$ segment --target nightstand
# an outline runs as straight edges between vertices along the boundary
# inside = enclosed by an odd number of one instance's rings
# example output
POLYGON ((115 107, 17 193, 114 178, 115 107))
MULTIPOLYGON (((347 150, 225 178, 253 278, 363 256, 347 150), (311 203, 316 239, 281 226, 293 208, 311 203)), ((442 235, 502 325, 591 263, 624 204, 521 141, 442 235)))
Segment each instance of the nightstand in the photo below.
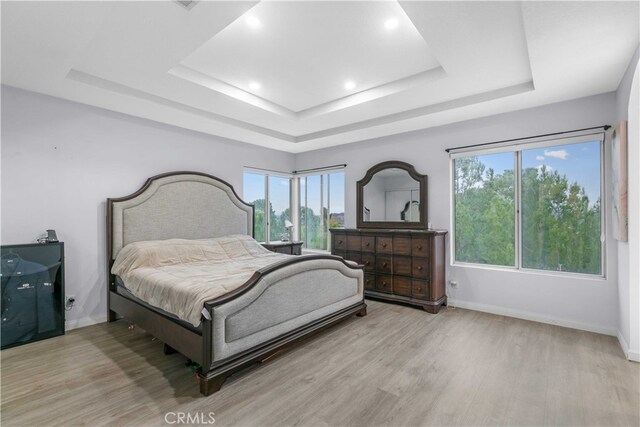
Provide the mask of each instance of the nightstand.
POLYGON ((263 247, 273 252, 294 255, 301 255, 303 241, 274 241, 267 243, 261 243, 263 247))

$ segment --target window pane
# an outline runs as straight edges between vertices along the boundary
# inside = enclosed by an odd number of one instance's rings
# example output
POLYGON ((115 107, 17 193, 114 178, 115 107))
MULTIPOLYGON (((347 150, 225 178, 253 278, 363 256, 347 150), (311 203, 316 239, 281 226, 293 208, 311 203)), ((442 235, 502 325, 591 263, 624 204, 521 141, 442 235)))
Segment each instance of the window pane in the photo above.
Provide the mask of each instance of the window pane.
MULTIPOLYGON (((344 193, 344 182, 345 176, 344 172, 338 172, 329 174, 329 186, 330 190, 329 197, 329 211, 328 228, 337 228, 344 227, 344 206, 345 202, 344 193)), ((331 233, 328 233, 327 240, 327 250, 330 250, 331 246, 331 233)))
POLYGON ((601 274, 600 165, 600 141, 589 142, 527 150, 522 152, 522 267, 529 268, 595 274, 601 274))
POLYGON ((329 175, 330 185, 330 207, 329 228, 335 228, 344 227, 344 208, 345 200, 344 189, 345 175, 343 171, 338 173, 333 173, 329 175))
POLYGON ((243 176, 243 197, 246 202, 254 205, 254 209, 255 213, 254 220, 255 239, 259 241, 265 241, 266 237, 265 206, 265 175, 245 172, 243 176))
POLYGON ((328 243, 329 212, 330 207, 329 204, 329 174, 325 174, 321 176, 322 182, 322 200, 321 222, 322 240, 322 244, 321 248, 325 250, 329 248, 328 243))
POLYGON ((289 239, 289 231, 285 225, 285 221, 290 221, 290 181, 288 177, 269 176, 269 192, 270 214, 270 240, 275 241, 280 240, 284 237, 289 239))
POLYGON ((515 266, 515 202, 514 153, 495 154, 454 159, 455 233, 455 257, 456 261, 507 266, 515 266))
POLYGON ((304 242, 304 246, 312 249, 329 250, 331 244, 329 228, 344 227, 344 172, 333 173, 302 177, 300 179, 300 239, 304 242))
POLYGON ((299 177, 299 199, 300 203, 299 224, 299 234, 300 240, 304 242, 304 247, 307 247, 306 242, 306 181, 306 177, 299 177))
POLYGON ((306 177, 305 190, 305 199, 301 204, 301 218, 304 218, 304 229, 305 247, 313 249, 324 249, 323 244, 323 233, 321 221, 321 175, 315 175, 306 177))

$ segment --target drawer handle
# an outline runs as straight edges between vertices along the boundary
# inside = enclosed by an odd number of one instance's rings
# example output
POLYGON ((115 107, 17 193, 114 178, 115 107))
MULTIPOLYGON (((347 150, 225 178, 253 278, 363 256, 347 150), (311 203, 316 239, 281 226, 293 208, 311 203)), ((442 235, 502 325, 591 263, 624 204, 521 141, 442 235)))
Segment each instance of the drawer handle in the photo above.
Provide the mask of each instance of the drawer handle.
POLYGON ((418 266, 417 269, 419 271, 423 270, 422 269, 422 266, 418 266))
POLYGON ((370 261, 366 261, 366 264, 365 265, 369 266, 370 265, 370 261))
POLYGON ((340 245, 344 244, 343 243, 343 240, 339 240, 338 243, 340 245))
POLYGON ((365 246, 368 247, 370 246, 370 242, 366 242, 365 246))
POLYGON ((420 288, 419 286, 417 289, 418 292, 421 292, 422 290, 421 286, 420 288))
POLYGON ((366 279, 365 283, 368 284, 370 283, 370 279, 366 279))
POLYGON ((384 280, 382 284, 383 286, 387 286, 387 284, 384 280))
POLYGON ((387 267, 387 263, 385 261, 382 266, 383 267, 387 267))
POLYGON ((387 243, 383 243, 382 246, 384 248, 388 247, 387 246, 387 243))
POLYGON ((422 248, 422 247, 419 243, 417 246, 418 251, 419 250, 423 249, 422 248))

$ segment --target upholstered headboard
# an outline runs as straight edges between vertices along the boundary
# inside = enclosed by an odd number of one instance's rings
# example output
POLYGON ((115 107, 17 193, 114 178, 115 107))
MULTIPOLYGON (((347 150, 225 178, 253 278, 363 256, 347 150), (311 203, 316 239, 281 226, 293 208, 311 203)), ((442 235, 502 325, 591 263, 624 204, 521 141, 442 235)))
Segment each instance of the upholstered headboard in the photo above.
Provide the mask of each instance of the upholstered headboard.
POLYGON ((253 222, 254 214, 253 207, 240 199, 231 185, 217 178, 203 173, 193 172, 172 172, 149 178, 139 191, 125 197, 107 199, 108 255, 112 261, 124 246, 132 242, 176 238, 193 239, 210 238, 233 234, 247 234, 253 236, 254 229, 253 222))

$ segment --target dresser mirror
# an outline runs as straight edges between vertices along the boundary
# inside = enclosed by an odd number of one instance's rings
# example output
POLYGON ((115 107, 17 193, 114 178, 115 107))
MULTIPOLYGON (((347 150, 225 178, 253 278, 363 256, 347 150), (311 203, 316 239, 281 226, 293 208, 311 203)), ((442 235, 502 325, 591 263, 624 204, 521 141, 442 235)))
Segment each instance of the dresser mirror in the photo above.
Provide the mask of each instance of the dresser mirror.
POLYGON ((388 161, 376 165, 369 169, 364 178, 357 182, 357 201, 358 207, 357 228, 427 229, 427 176, 418 173, 413 166, 407 163, 398 161, 388 161))

